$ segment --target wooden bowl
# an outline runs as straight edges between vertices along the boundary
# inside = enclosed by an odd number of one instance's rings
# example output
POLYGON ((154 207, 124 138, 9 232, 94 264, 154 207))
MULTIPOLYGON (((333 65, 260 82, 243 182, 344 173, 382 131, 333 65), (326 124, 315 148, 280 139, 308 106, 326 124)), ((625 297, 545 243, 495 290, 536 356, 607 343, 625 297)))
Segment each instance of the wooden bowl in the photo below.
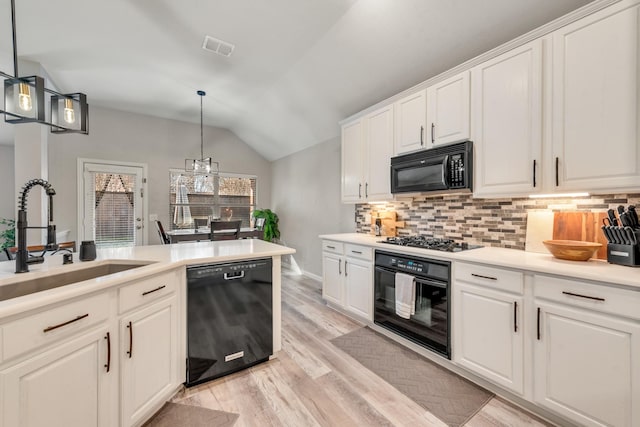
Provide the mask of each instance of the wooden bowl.
POLYGON ((588 261, 602 245, 601 243, 567 240, 544 240, 543 243, 549 252, 555 257, 560 259, 576 261, 588 261))

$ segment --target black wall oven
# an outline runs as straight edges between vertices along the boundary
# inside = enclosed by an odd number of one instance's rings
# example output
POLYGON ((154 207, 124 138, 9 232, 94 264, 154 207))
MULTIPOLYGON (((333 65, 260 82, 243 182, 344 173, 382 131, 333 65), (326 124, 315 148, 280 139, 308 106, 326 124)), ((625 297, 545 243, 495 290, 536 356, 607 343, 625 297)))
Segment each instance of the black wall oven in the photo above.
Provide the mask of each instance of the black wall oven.
POLYGON ((451 355, 450 336, 450 262, 397 254, 386 252, 376 251, 374 284, 375 290, 374 317, 374 323, 392 331, 416 343, 432 350, 450 359, 451 355), (414 276, 416 289, 415 296, 415 314, 406 319, 396 314, 395 272, 407 273, 414 276))
POLYGON ((420 151, 391 158, 391 193, 431 192, 435 191, 439 192, 448 191, 454 192, 471 191, 473 172, 472 168, 473 158, 473 145, 471 141, 448 145, 420 151))

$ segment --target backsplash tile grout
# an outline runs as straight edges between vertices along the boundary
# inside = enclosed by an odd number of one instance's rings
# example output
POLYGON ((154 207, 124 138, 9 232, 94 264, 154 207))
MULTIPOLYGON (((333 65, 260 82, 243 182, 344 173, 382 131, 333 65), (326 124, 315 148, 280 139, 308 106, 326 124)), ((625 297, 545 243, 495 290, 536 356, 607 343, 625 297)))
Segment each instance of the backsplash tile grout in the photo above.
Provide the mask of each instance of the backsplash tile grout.
POLYGON ((525 250, 527 215, 529 211, 579 211, 602 212, 610 208, 614 209, 620 205, 633 205, 640 206, 640 194, 610 194, 571 199, 541 199, 519 198, 489 199, 475 199, 470 195, 456 195, 426 196, 416 197, 412 199, 392 201, 384 204, 356 204, 356 232, 371 233, 370 216, 383 211, 396 211, 398 221, 405 221, 405 227, 398 229, 398 236, 420 235, 439 238, 447 238, 479 245, 510 248, 525 250))

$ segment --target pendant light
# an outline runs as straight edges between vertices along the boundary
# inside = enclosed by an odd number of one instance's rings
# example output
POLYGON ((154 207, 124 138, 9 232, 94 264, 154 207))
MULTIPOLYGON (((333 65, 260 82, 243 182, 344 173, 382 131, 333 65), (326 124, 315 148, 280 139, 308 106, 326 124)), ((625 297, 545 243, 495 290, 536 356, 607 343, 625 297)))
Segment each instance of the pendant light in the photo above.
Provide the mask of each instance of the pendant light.
POLYGON ((5 122, 13 124, 28 123, 39 123, 51 126, 51 133, 77 133, 88 134, 88 107, 85 95, 81 93, 67 94, 62 94, 46 88, 42 77, 36 76, 20 77, 18 71, 17 47, 15 15, 15 0, 11 0, 11 16, 13 43, 14 76, 10 75, 0 71, 0 75, 6 78, 4 82, 4 109, 0 109, 0 113, 5 115, 5 122), (50 95, 51 107, 51 120, 47 121, 45 117, 45 94, 50 95))
POLYGON ((203 137, 203 98, 207 94, 203 91, 198 89, 197 93, 200 97, 200 118, 201 154, 200 159, 185 159, 185 171, 191 172, 195 175, 202 175, 219 174, 219 162, 213 162, 211 157, 204 158, 203 151, 204 138, 203 137))

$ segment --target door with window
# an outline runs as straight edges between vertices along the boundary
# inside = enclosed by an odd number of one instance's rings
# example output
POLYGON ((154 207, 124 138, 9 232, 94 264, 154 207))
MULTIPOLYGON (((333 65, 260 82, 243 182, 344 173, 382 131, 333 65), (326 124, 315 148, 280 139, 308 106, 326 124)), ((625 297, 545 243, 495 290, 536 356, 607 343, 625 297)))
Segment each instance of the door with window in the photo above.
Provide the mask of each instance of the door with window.
POLYGON ((143 205, 143 188, 145 172, 144 165, 116 164, 82 161, 82 186, 79 203, 82 211, 79 221, 79 240, 94 240, 97 247, 125 247, 145 244, 143 205))

